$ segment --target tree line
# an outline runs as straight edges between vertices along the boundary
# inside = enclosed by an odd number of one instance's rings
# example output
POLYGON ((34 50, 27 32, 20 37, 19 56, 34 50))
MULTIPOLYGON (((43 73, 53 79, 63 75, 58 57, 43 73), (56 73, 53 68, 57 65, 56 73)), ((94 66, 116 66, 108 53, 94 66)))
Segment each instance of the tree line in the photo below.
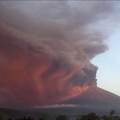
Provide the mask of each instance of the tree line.
POLYGON ((111 111, 108 115, 104 115, 102 116, 95 114, 97 113, 90 113, 81 115, 83 114, 81 114, 77 116, 74 118, 69 118, 69 116, 63 114, 59 115, 55 116, 57 117, 51 118, 50 118, 48 114, 44 114, 44 116, 40 116, 39 118, 35 118, 31 116, 25 116, 17 118, 15 117, 7 117, 4 115, 0 114, 0 120, 120 120, 120 116, 115 114, 115 111, 111 111))

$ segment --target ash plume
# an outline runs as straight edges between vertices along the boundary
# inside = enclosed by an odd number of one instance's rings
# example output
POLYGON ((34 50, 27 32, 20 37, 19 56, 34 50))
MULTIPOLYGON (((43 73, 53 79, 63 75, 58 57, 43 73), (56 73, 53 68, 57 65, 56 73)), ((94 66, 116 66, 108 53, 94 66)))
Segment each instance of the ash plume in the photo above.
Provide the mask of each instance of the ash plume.
POLYGON ((91 64, 89 61, 97 55, 104 52, 107 48, 105 44, 108 36, 112 31, 113 25, 115 25, 116 18, 113 14, 114 10, 114 3, 110 2, 87 2, 76 2, 68 0, 60 2, 58 1, 28 1, 9 1, 0 1, 0 104, 4 106, 30 106, 43 105, 57 103, 65 99, 68 99, 75 96, 80 94, 86 90, 89 86, 96 85, 96 77, 97 67, 91 64), (104 26, 109 26, 109 30, 106 31, 106 27, 104 26))

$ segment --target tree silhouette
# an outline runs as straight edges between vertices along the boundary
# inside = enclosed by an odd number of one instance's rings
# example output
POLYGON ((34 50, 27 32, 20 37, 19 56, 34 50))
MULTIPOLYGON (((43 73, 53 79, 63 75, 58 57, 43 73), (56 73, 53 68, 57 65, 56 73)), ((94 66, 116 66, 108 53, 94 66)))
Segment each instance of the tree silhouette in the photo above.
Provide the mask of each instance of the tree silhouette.
POLYGON ((0 120, 4 119, 3 118, 0 114, 0 120))
POLYGON ((45 119, 41 117, 40 119, 39 117, 39 120, 43 120, 45 119))
POLYGON ((96 115, 96 113, 89 113, 89 114, 81 116, 81 118, 77 118, 77 120, 100 120, 99 116, 96 115))
POLYGON ((111 116, 113 116, 115 114, 115 110, 111 110, 109 114, 111 116))
POLYGON ((8 120, 12 120, 12 118, 8 118, 8 120))
POLYGON ((115 112, 114 110, 111 110, 109 114, 110 115, 105 115, 101 118, 104 120, 119 120, 119 117, 118 116, 114 116, 115 112))
POLYGON ((65 115, 60 115, 56 117, 56 120, 68 120, 67 116, 65 115))

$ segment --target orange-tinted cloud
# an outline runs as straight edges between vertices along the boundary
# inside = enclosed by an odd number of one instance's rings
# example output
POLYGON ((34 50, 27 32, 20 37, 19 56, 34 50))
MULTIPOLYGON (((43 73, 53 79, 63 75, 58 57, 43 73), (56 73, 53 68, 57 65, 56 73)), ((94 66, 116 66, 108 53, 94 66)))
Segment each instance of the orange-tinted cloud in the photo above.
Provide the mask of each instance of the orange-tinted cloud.
POLYGON ((4 30, 3 30, 0 35, 1 39, 0 50, 0 94, 1 100, 1 105, 14 106, 30 106, 43 105, 56 103, 61 101, 72 97, 77 95, 81 93, 81 92, 87 86, 86 82, 85 82, 78 86, 74 85, 71 81, 73 77, 77 75, 83 68, 82 66, 70 65, 64 64, 60 61, 53 58, 47 54, 43 53, 36 55, 31 52, 31 48, 27 50, 21 48, 18 44, 12 43, 14 40, 18 40, 18 38, 13 36, 7 32, 3 34, 4 30))
POLYGON ((107 3, 101 2, 98 6, 98 3, 96 2, 88 4, 77 2, 68 1, 58 2, 26 2, 22 1, 20 5, 16 1, 11 2, 7 1, 7 2, 2 1, 0 5, 0 106, 35 106, 58 103, 64 100, 75 96, 80 94, 85 91, 88 87, 92 85, 96 85, 96 75, 97 67, 96 67, 90 63, 90 60, 99 53, 105 52, 106 48, 104 41, 108 33, 104 30, 104 26, 108 23, 111 24, 110 20, 114 19, 108 15, 111 13, 111 3, 107 3), (106 23, 106 17, 108 21, 106 23), (103 25, 100 24, 102 21, 103 25))

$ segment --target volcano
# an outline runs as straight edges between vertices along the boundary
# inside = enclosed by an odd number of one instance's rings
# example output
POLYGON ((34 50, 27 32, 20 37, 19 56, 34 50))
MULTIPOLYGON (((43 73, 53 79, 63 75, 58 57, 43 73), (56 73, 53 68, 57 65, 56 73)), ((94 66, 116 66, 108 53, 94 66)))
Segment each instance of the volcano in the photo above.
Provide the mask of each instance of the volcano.
POLYGON ((84 92, 80 95, 65 101, 61 102, 60 104, 45 106, 43 108, 39 108, 39 110, 43 111, 47 112, 46 111, 51 113, 51 112, 55 114, 67 114, 73 116, 75 116, 79 114, 80 113, 85 113, 94 112, 100 114, 106 114, 110 112, 111 110, 115 110, 116 114, 120 114, 120 96, 118 96, 105 90, 95 86, 91 86, 93 87, 90 87, 84 92))
POLYGON ((90 87, 90 88, 79 96, 76 97, 63 102, 65 104, 72 104, 79 105, 81 107, 100 109, 107 109, 105 110, 109 109, 107 110, 112 109, 120 109, 120 96, 118 96, 114 94, 102 89, 98 87, 90 87))

